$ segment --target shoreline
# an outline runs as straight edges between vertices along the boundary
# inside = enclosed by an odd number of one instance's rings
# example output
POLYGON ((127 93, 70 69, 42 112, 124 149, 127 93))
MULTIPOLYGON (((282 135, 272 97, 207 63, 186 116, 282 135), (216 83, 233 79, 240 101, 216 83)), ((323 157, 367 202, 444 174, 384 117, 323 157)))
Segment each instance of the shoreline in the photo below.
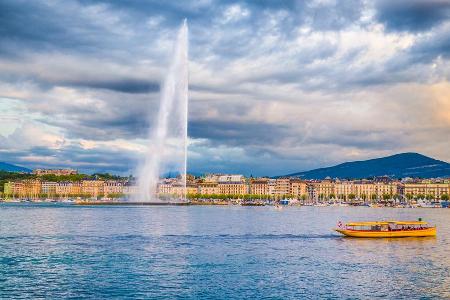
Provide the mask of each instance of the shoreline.
POLYGON ((134 202, 116 201, 99 201, 87 202, 82 201, 84 202, 73 202, 71 203, 75 205, 86 206, 103 206, 101 205, 108 206, 186 206, 193 205, 189 202, 140 202, 132 201, 134 202))
POLYGON ((149 202, 129 201, 131 202, 123 201, 0 201, 0 204, 13 204, 20 205, 35 204, 40 205, 62 204, 78 206, 241 206, 245 207, 250 206, 264 206, 280 208, 287 207, 337 207, 370 208, 376 209, 379 208, 391 208, 395 209, 408 208, 417 208, 436 209, 440 208, 447 209, 450 207, 436 206, 410 206, 412 205, 405 206, 401 205, 393 206, 376 205, 372 206, 368 205, 330 204, 319 203, 315 204, 309 203, 305 204, 297 203, 287 204, 271 203, 249 202, 244 202, 240 203, 238 202, 216 201, 199 201, 177 202, 149 202))

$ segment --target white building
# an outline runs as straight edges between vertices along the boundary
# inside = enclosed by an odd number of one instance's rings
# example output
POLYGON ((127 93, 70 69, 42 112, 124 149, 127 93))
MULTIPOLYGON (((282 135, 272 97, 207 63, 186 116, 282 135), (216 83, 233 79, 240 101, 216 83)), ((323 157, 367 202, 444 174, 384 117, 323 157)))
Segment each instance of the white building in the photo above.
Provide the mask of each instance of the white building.
POLYGON ((240 182, 245 182, 245 177, 242 175, 230 174, 228 175, 222 175, 218 176, 217 182, 219 183, 240 182))

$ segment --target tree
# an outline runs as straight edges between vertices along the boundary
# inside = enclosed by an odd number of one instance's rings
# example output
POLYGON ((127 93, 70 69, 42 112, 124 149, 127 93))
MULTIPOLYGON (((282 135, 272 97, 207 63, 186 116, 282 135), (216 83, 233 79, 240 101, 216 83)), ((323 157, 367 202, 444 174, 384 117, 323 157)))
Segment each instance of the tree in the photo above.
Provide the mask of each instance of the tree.
POLYGON ((447 194, 442 194, 440 198, 440 199, 444 201, 448 201, 449 199, 449 195, 447 194))
POLYGON ((107 195, 109 196, 107 197, 113 198, 111 199, 123 198, 125 195, 122 193, 112 193, 107 195))
MULTIPOLYGON (((117 175, 113 175, 108 173, 95 173, 90 176, 96 179, 103 180, 121 180, 126 179, 126 177, 122 177, 117 175)), ((86 176, 86 175, 81 174, 81 175, 86 176)), ((71 176, 73 175, 68 175, 71 176)))

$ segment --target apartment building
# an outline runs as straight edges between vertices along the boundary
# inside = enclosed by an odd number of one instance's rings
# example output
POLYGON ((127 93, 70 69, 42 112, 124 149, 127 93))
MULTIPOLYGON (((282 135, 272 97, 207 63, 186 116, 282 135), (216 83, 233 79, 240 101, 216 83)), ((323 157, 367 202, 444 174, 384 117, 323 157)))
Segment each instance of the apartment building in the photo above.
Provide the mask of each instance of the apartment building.
POLYGON ((83 194, 95 197, 99 196, 104 194, 104 181, 100 180, 84 180, 82 181, 81 190, 82 194, 83 194))
POLYGON ((206 182, 202 183, 199 183, 198 186, 198 193, 204 195, 208 195, 219 194, 220 192, 219 187, 217 182, 206 182))
POLYGON ((47 195, 49 196, 54 195, 56 194, 56 190, 58 183, 56 182, 51 182, 45 181, 41 183, 41 187, 42 193, 47 195))
POLYGON ((267 178, 262 178, 258 179, 252 179, 250 182, 250 194, 259 195, 269 195, 269 179, 267 178))

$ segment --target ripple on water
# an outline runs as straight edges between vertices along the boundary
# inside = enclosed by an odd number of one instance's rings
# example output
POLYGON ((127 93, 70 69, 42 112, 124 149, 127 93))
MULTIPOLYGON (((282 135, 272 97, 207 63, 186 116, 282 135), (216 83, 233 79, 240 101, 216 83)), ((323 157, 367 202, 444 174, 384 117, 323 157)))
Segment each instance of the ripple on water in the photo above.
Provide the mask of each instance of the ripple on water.
POLYGON ((353 298, 449 298, 450 275, 450 210, 407 210, 336 208, 287 208, 281 212, 266 208, 217 208, 213 207, 137 208, 97 207, 88 209, 68 206, 4 205, 0 206, 0 276, 1 298, 19 299, 24 298, 182 298, 192 299, 255 298, 326 298, 330 299, 353 298), (438 237, 430 239, 397 239, 383 240, 341 238, 330 230, 338 220, 356 220, 390 218, 414 219, 420 216, 438 225, 438 237))

